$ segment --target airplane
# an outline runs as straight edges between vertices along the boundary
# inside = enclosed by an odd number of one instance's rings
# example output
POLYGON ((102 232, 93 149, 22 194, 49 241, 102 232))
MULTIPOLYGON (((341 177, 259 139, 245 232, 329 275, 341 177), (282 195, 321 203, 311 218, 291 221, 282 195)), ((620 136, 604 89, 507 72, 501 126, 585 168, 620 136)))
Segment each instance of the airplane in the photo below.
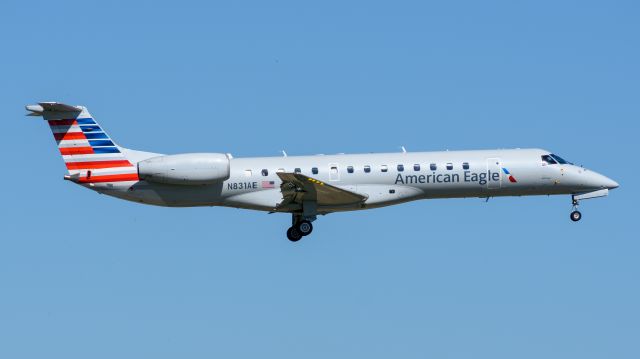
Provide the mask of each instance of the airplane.
POLYGON ((28 116, 42 116, 48 123, 68 171, 64 179, 100 193, 127 200, 151 205, 175 207, 218 206, 291 214, 292 222, 286 233, 289 240, 295 242, 310 234, 317 216, 337 212, 372 209, 422 199, 479 197, 486 199, 503 196, 570 195, 572 202, 571 220, 577 223, 583 216, 577 209, 581 200, 607 196, 610 190, 619 187, 617 182, 601 174, 573 164, 559 156, 543 149, 512 149, 424 152, 403 152, 394 153, 297 156, 269 157, 235 158, 229 153, 191 153, 168 155, 133 150, 118 146, 83 106, 73 106, 55 102, 41 102, 36 105, 27 105, 28 116))

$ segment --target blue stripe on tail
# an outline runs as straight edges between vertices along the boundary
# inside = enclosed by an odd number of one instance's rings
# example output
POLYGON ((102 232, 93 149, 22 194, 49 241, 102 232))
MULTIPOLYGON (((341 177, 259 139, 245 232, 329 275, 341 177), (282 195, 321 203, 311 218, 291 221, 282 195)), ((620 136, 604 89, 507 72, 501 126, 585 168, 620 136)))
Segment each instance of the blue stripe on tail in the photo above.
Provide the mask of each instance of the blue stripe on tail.
POLYGON ((95 154, 116 153, 120 153, 120 151, 115 147, 94 147, 93 150, 95 154))
POLYGON ((92 124, 96 124, 96 122, 91 118, 78 118, 76 120, 79 125, 92 124))
POLYGON ((94 147, 99 146, 115 146, 115 145, 112 141, 108 140, 90 140, 89 142, 90 146, 94 147))

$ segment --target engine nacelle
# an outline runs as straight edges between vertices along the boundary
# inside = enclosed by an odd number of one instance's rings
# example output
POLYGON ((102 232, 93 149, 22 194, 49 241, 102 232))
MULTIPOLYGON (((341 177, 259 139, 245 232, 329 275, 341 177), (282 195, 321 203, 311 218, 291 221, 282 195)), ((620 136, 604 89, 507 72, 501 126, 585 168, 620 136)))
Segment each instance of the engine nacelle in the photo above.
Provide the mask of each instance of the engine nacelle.
POLYGON ((138 162, 138 170, 139 178, 151 182, 182 185, 206 185, 223 181, 229 178, 230 174, 230 162, 227 155, 218 153, 192 153, 188 154, 180 154, 154 157, 143 161, 138 162))

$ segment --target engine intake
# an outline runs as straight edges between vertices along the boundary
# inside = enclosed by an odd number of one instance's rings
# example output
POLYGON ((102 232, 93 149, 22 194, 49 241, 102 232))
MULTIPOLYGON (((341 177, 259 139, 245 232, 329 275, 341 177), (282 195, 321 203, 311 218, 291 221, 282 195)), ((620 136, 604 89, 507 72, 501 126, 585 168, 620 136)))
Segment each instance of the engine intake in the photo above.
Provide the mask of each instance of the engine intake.
POLYGON ((223 181, 229 178, 230 174, 230 162, 227 155, 218 153, 191 153, 189 154, 180 154, 154 157, 143 161, 138 162, 138 172, 139 178, 151 182, 167 184, 186 185, 207 185, 223 181))

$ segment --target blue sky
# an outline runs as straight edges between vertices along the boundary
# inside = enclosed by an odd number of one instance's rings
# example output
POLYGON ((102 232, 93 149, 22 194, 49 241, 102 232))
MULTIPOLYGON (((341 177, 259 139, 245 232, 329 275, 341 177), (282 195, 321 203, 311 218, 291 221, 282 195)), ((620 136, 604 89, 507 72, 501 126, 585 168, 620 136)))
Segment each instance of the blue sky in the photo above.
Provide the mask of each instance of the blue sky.
POLYGON ((640 316, 639 249, 636 224, 640 38, 639 6, 633 1, 430 2, 182 2, 170 5, 153 2, 61 2, 7 1, 0 12, 2 46, 0 100, 5 111, 2 148, 9 160, 0 181, 3 190, 0 238, 0 358, 173 358, 177 357, 380 358, 639 358, 640 316), (61 180, 65 170, 45 123, 25 116, 24 105, 47 99, 85 105, 118 143, 126 147, 164 153, 204 151, 229 152, 237 156, 299 154, 409 151, 526 147, 543 147, 609 176, 622 185, 607 198, 583 202, 581 223, 569 221, 570 198, 554 197, 422 201, 373 211, 330 215, 317 221, 313 235, 294 245, 283 236, 290 217, 222 208, 173 209, 143 206, 99 195, 61 180))

